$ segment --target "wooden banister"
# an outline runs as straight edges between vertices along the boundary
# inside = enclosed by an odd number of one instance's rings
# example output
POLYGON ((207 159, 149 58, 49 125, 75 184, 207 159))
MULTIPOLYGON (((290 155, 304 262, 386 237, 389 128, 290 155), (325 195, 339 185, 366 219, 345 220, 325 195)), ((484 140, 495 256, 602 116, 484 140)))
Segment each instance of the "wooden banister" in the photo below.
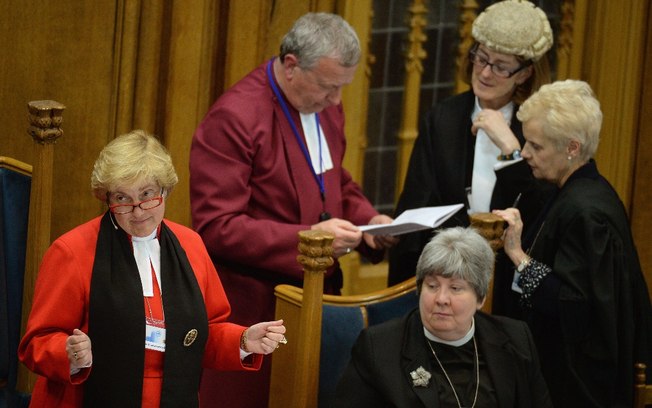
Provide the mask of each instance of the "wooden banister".
MULTIPOLYGON (((34 157, 31 186, 26 255, 22 310, 22 326, 21 333, 24 334, 32 303, 35 282, 41 260, 51 241, 51 218, 53 183, 54 144, 63 134, 61 127, 65 106, 58 102, 50 100, 28 102, 29 123, 28 134, 34 139, 34 157)), ((23 365, 19 363, 17 389, 25 393, 31 393, 35 382, 36 376, 23 365)))

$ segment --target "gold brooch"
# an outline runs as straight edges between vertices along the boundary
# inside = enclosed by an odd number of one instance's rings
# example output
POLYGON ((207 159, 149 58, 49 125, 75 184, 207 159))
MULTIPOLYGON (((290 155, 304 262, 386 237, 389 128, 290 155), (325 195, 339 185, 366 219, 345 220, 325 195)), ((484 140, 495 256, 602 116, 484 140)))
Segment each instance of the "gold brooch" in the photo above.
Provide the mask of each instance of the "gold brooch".
POLYGON ((183 343, 185 347, 188 347, 196 340, 198 332, 196 329, 191 329, 186 335, 184 339, 183 343))

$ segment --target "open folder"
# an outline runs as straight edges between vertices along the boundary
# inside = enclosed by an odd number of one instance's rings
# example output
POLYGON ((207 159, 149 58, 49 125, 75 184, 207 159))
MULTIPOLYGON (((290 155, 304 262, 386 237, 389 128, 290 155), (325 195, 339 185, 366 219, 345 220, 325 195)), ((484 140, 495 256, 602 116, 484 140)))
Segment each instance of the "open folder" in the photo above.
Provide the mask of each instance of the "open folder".
POLYGON ((390 235, 395 236, 426 229, 436 228, 464 207, 462 203, 453 205, 432 207, 424 207, 416 209, 406 210, 401 214, 390 224, 383 224, 359 226, 361 231, 374 235, 390 235))

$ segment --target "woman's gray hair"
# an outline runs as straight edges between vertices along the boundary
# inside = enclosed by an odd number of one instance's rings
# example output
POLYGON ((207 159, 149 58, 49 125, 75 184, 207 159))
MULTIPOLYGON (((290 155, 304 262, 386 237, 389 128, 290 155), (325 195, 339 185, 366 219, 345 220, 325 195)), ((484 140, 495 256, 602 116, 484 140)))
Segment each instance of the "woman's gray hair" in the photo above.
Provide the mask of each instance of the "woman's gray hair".
POLYGON ((542 127, 543 135, 553 142, 559 152, 563 151, 571 140, 579 142, 580 146, 579 160, 586 161, 593 157, 598 147, 603 116, 600 108, 600 104, 588 83, 578 80, 569 79, 542 86, 539 90, 526 100, 517 112, 517 118, 522 122, 533 120, 538 121, 542 127))
POLYGON ((336 58, 342 66, 347 67, 355 66, 359 62, 361 53, 359 40, 353 28, 343 19, 338 15, 327 13, 308 13, 299 18, 283 39, 280 48, 280 58, 282 62, 287 54, 292 54, 297 57, 299 66, 303 69, 311 69, 321 57, 336 58))
POLYGON ((421 293, 423 281, 428 276, 442 276, 446 278, 452 278, 461 279, 469 283, 474 290, 480 302, 486 297, 495 261, 495 255, 487 240, 472 228, 455 227, 447 229, 439 230, 424 248, 417 264, 416 273, 417 293, 421 293))

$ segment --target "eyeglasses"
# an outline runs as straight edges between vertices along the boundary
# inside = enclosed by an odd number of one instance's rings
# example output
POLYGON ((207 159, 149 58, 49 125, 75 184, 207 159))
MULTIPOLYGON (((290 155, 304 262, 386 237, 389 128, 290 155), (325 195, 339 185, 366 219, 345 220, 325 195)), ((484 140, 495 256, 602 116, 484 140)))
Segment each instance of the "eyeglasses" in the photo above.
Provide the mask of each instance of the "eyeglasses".
POLYGON ((524 69, 531 65, 532 65, 532 61, 529 61, 514 70, 510 70, 498 64, 490 63, 488 59, 480 55, 475 51, 469 51, 469 59, 472 64, 480 69, 484 69, 487 65, 490 66, 491 72, 497 76, 503 78, 509 78, 524 69))
POLYGON ((149 210, 157 207, 161 205, 163 201, 163 195, 157 197, 139 202, 134 204, 119 204, 109 205, 109 210, 115 214, 127 214, 133 212, 137 206, 138 207, 143 210, 149 210))

